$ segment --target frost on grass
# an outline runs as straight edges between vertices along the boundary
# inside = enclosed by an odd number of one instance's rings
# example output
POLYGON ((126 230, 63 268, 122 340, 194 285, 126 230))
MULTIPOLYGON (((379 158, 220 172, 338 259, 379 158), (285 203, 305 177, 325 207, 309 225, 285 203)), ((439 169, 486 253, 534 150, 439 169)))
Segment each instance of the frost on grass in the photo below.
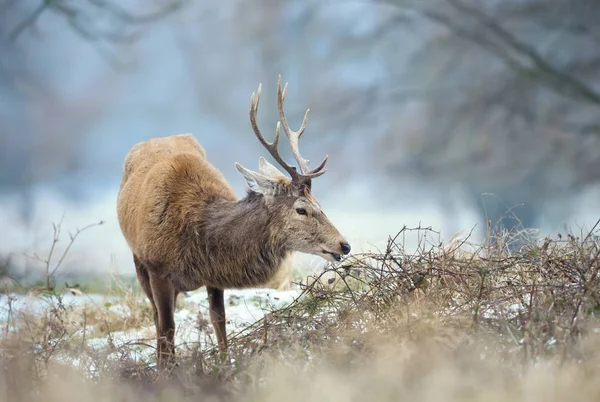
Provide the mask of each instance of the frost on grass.
MULTIPOLYGON (((69 338, 81 338, 82 344, 97 351, 113 350, 108 356, 122 358, 126 357, 149 362, 154 359, 155 328, 150 307, 145 295, 138 293, 104 295, 98 294, 72 294, 68 292, 63 294, 5 294, 0 297, 0 323, 3 335, 30 329, 35 325, 41 330, 54 321, 65 326, 59 335, 68 333, 69 338)), ((225 295, 227 318, 227 331, 231 334, 240 333, 257 321, 261 320, 267 312, 284 307, 298 297, 299 292, 292 290, 258 289, 244 289, 242 290, 226 290, 225 295)), ((175 315, 176 325, 176 347, 185 349, 196 348, 202 349, 215 347, 216 339, 209 317, 207 294, 203 288, 180 296, 178 300, 178 308, 175 315)), ((69 356, 58 351, 62 361, 69 361, 69 356)), ((49 336, 47 340, 49 344, 61 342, 49 336)), ((80 364, 81 356, 70 360, 80 364)))
MULTIPOLYGON (((67 368, 81 389, 77 400, 102 400, 89 389, 108 386, 124 400, 164 400, 167 391, 171 401, 210 395, 217 400, 293 401, 374 399, 379 400, 563 400, 567 396, 589 401, 600 392, 599 315, 600 311, 600 240, 595 228, 579 235, 571 233, 554 238, 532 239, 529 233, 491 233, 483 245, 470 244, 468 236, 442 245, 435 232, 427 228, 404 229, 392 237, 384 250, 354 255, 336 265, 327 265, 322 273, 303 279, 295 290, 252 289, 226 292, 227 327, 230 341, 227 359, 217 352, 212 328, 208 318, 206 294, 203 290, 180 296, 176 315, 178 364, 166 384, 156 375, 154 357, 154 328, 148 304, 139 292, 126 291, 106 297, 84 295, 31 297, 7 295, 2 299, 2 361, 35 385, 33 391, 58 383, 73 390, 72 380, 57 379, 56 374, 67 368), (420 240, 417 252, 407 253, 402 239, 416 233, 420 240)), ((52 390, 56 398, 65 398, 63 389, 52 390)))

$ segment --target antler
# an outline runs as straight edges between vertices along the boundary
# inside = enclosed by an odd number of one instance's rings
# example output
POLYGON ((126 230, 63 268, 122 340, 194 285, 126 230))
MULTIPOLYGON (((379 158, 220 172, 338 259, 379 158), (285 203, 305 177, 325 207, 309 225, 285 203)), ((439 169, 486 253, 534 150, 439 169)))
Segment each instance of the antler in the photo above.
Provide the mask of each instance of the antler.
MULTIPOLYGON (((309 170, 309 165, 310 161, 301 157, 299 150, 299 139, 306 127, 310 108, 305 113, 301 127, 296 131, 291 130, 287 122, 287 119, 284 110, 283 104, 287 90, 287 82, 282 91, 281 84, 281 75, 278 76, 278 108, 282 125, 285 133, 289 140, 293 156, 297 161, 303 176, 312 178, 317 177, 325 173, 327 170, 322 170, 327 162, 328 156, 326 156, 320 165, 316 168, 312 170, 309 170)), ((279 134, 280 125, 278 121, 276 132, 277 137, 279 134)))
POLYGON ((324 167, 327 161, 328 157, 326 156, 322 163, 315 169, 309 171, 309 161, 302 158, 299 152, 299 147, 298 140, 304 131, 306 127, 309 110, 307 110, 300 128, 298 131, 292 131, 289 126, 283 108, 283 103, 287 89, 287 82, 283 90, 281 88, 281 75, 279 75, 278 84, 278 107, 281 119, 277 124, 275 137, 273 142, 268 142, 261 133, 256 122, 256 118, 261 94, 262 84, 260 84, 256 93, 252 92, 250 110, 249 112, 251 124, 254 132, 256 136, 261 143, 281 166, 286 171, 291 175, 292 181, 299 184, 308 182, 313 178, 317 177, 325 173, 324 167), (280 135, 280 128, 281 124, 289 140, 293 155, 300 167, 301 173, 297 172, 296 167, 289 164, 278 154, 278 143, 280 135))

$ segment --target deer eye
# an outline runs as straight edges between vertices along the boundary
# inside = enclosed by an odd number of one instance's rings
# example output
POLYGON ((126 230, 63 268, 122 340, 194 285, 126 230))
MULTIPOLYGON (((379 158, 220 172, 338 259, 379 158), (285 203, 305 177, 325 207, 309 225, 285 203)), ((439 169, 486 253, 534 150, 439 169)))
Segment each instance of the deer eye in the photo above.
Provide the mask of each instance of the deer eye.
POLYGON ((307 213, 305 209, 303 208, 297 208, 296 211, 298 214, 303 215, 307 215, 307 213))

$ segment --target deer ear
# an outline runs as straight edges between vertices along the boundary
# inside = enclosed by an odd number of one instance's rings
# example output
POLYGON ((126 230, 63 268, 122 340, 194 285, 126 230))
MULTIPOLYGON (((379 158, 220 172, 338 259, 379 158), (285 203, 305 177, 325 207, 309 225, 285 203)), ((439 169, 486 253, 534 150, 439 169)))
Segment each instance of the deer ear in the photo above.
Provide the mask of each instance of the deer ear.
POLYGON ((237 169, 242 175, 251 191, 257 192, 265 195, 273 193, 276 187, 278 182, 275 180, 245 168, 236 162, 235 165, 237 169))
POLYGON ((283 173, 276 167, 267 161, 264 157, 259 157, 259 172, 260 174, 273 179, 279 179, 283 178, 287 179, 287 176, 283 173))

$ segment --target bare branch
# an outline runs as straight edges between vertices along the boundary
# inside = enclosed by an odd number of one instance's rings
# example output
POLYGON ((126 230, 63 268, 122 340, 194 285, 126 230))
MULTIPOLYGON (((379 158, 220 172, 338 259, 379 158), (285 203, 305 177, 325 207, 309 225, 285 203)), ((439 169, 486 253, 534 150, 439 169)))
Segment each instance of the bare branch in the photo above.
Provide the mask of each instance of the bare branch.
POLYGON ((88 225, 82 228, 77 230, 74 235, 70 235, 70 241, 57 263, 50 273, 50 278, 54 275, 60 267, 69 251, 72 246, 79 235, 85 231, 93 227, 99 226, 104 224, 104 221, 99 221, 99 222, 88 225))
POLYGON ((33 12, 13 29, 9 35, 10 40, 15 40, 21 33, 31 26, 34 25, 43 12, 50 6, 51 0, 43 0, 41 4, 39 4, 33 12))
POLYGON ((158 21, 181 9, 188 0, 170 0, 167 5, 156 11, 147 14, 135 15, 117 4, 107 0, 88 0, 82 5, 83 1, 70 3, 68 1, 42 0, 35 10, 15 27, 8 36, 13 42, 26 30, 34 26, 37 21, 45 11, 50 10, 62 16, 74 32, 86 41, 91 43, 101 56, 115 68, 121 70, 127 69, 129 66, 103 47, 98 43, 103 42, 115 44, 120 43, 131 43, 139 37, 139 32, 130 32, 132 27, 138 27, 158 21), (103 13, 105 17, 113 21, 114 28, 108 31, 99 28, 96 22, 97 18, 93 15, 94 11, 103 13), (86 11, 86 3, 91 11, 86 11))
POLYGON ((52 267, 52 261, 56 246, 60 239, 61 231, 64 218, 64 213, 58 224, 53 223, 53 232, 52 243, 48 254, 45 258, 39 257, 36 253, 32 254, 25 254, 25 256, 31 259, 42 263, 44 266, 46 282, 46 290, 52 290, 53 288, 51 281, 55 274, 61 266, 74 243, 79 235, 85 231, 93 227, 99 226, 104 224, 104 221, 100 221, 96 223, 90 224, 78 230, 73 234, 69 234, 69 242, 59 258, 56 264, 52 267))
POLYGON ((459 11, 476 19, 483 25, 499 37, 504 43, 514 50, 520 55, 527 58, 536 66, 538 70, 544 72, 550 80, 549 82, 558 90, 566 94, 579 97, 600 105, 600 94, 595 91, 589 86, 585 85, 573 76, 555 67, 532 47, 519 40, 512 34, 502 27, 498 21, 484 13, 475 7, 470 6, 458 0, 448 0, 448 3, 455 7, 459 11))

